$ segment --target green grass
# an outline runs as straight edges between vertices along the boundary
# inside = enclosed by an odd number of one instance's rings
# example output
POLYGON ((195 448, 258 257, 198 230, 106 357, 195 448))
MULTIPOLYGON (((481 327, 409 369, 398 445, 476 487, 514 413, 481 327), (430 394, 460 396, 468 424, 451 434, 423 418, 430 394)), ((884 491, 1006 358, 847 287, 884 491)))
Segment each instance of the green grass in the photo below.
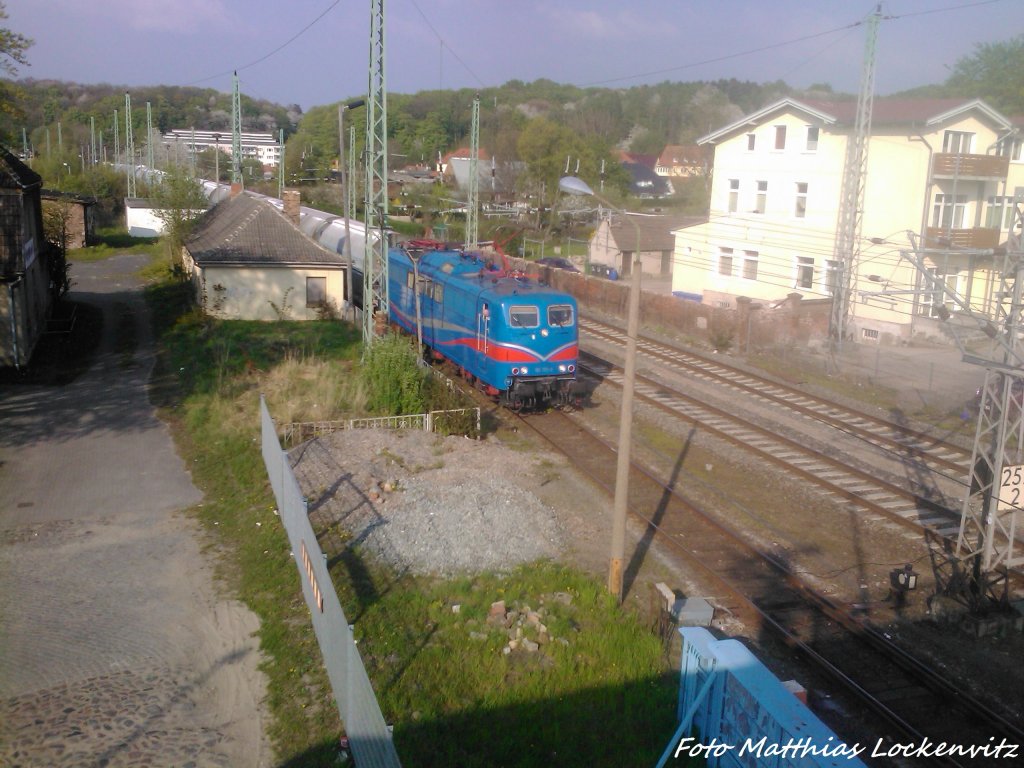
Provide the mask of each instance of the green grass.
POLYGON ((158 238, 143 238, 130 236, 125 229, 110 228, 98 230, 96 234, 96 244, 83 248, 73 250, 68 252, 68 261, 78 261, 89 262, 102 260, 118 254, 155 254, 160 247, 158 238))
MULTIPOLYGON (((395 575, 364 558, 341 537, 326 547, 334 580, 388 721, 394 724, 396 746, 406 766, 585 766, 654 764, 673 728, 677 677, 669 668, 661 642, 631 612, 619 610, 598 582, 558 563, 537 563, 514 571, 446 581, 395 575), (504 653, 508 630, 485 621, 491 603, 502 598, 512 610, 538 610, 553 639, 538 651, 504 653)), ((341 728, 300 591, 296 568, 274 505, 259 451, 257 395, 266 391, 272 414, 330 405, 331 409, 359 408, 359 388, 340 386, 359 359, 359 331, 339 322, 259 323, 214 321, 187 310, 187 286, 160 281, 148 290, 162 351, 153 393, 171 422, 181 451, 206 498, 195 512, 210 535, 210 546, 220 554, 220 576, 261 618, 260 638, 269 684, 270 733, 282 766, 333 765, 341 728)), ((526 637, 537 638, 536 627, 525 626, 526 637)))

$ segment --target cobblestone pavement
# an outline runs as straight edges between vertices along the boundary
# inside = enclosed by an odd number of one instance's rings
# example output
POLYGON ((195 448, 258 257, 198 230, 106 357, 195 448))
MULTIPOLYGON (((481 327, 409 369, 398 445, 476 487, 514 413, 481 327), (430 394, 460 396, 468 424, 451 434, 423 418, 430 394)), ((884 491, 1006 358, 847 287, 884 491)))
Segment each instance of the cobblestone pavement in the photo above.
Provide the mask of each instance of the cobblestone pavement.
POLYGON ((263 766, 271 761, 263 730, 264 683, 258 669, 257 619, 241 605, 218 594, 212 571, 201 552, 198 527, 180 511, 201 501, 166 429, 149 407, 145 386, 153 361, 144 303, 133 273, 142 264, 141 257, 121 256, 98 263, 73 265, 74 298, 101 306, 107 331, 131 322, 139 344, 133 356, 114 351, 107 337, 90 372, 65 387, 0 386, 0 766, 263 766))

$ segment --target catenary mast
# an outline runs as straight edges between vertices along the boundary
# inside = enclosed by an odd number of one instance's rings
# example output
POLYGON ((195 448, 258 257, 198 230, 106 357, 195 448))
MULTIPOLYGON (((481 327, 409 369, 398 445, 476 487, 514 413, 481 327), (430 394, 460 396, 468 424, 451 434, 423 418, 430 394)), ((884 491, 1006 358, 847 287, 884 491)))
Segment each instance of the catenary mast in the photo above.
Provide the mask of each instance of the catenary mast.
POLYGON ((365 215, 366 235, 364 252, 363 323, 363 342, 368 346, 376 339, 378 324, 384 326, 389 313, 387 239, 386 235, 388 211, 387 182, 388 173, 387 152, 387 122, 385 66, 385 19, 384 0, 371 0, 369 80, 367 104, 365 215))

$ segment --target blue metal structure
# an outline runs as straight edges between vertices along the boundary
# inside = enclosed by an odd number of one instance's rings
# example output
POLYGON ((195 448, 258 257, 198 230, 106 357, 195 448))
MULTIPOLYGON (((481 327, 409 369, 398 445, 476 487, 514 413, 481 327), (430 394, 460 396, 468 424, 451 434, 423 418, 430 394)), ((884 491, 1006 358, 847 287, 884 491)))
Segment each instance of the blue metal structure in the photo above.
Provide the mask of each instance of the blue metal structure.
POLYGON ((708 630, 698 627, 684 627, 679 630, 682 636, 681 678, 678 715, 680 724, 657 766, 688 757, 706 758, 709 768, 866 768, 858 754, 870 754, 874 745, 844 744, 738 640, 717 640, 708 630))

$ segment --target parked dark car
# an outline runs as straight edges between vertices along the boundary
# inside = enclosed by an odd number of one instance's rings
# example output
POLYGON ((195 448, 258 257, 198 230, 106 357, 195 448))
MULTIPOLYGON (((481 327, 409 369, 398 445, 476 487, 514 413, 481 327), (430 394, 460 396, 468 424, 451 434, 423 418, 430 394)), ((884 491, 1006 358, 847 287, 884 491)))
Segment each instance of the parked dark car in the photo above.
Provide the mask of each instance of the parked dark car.
POLYGON ((561 269, 572 272, 577 272, 581 271, 568 259, 563 257, 543 257, 537 260, 538 264, 550 267, 561 269))

